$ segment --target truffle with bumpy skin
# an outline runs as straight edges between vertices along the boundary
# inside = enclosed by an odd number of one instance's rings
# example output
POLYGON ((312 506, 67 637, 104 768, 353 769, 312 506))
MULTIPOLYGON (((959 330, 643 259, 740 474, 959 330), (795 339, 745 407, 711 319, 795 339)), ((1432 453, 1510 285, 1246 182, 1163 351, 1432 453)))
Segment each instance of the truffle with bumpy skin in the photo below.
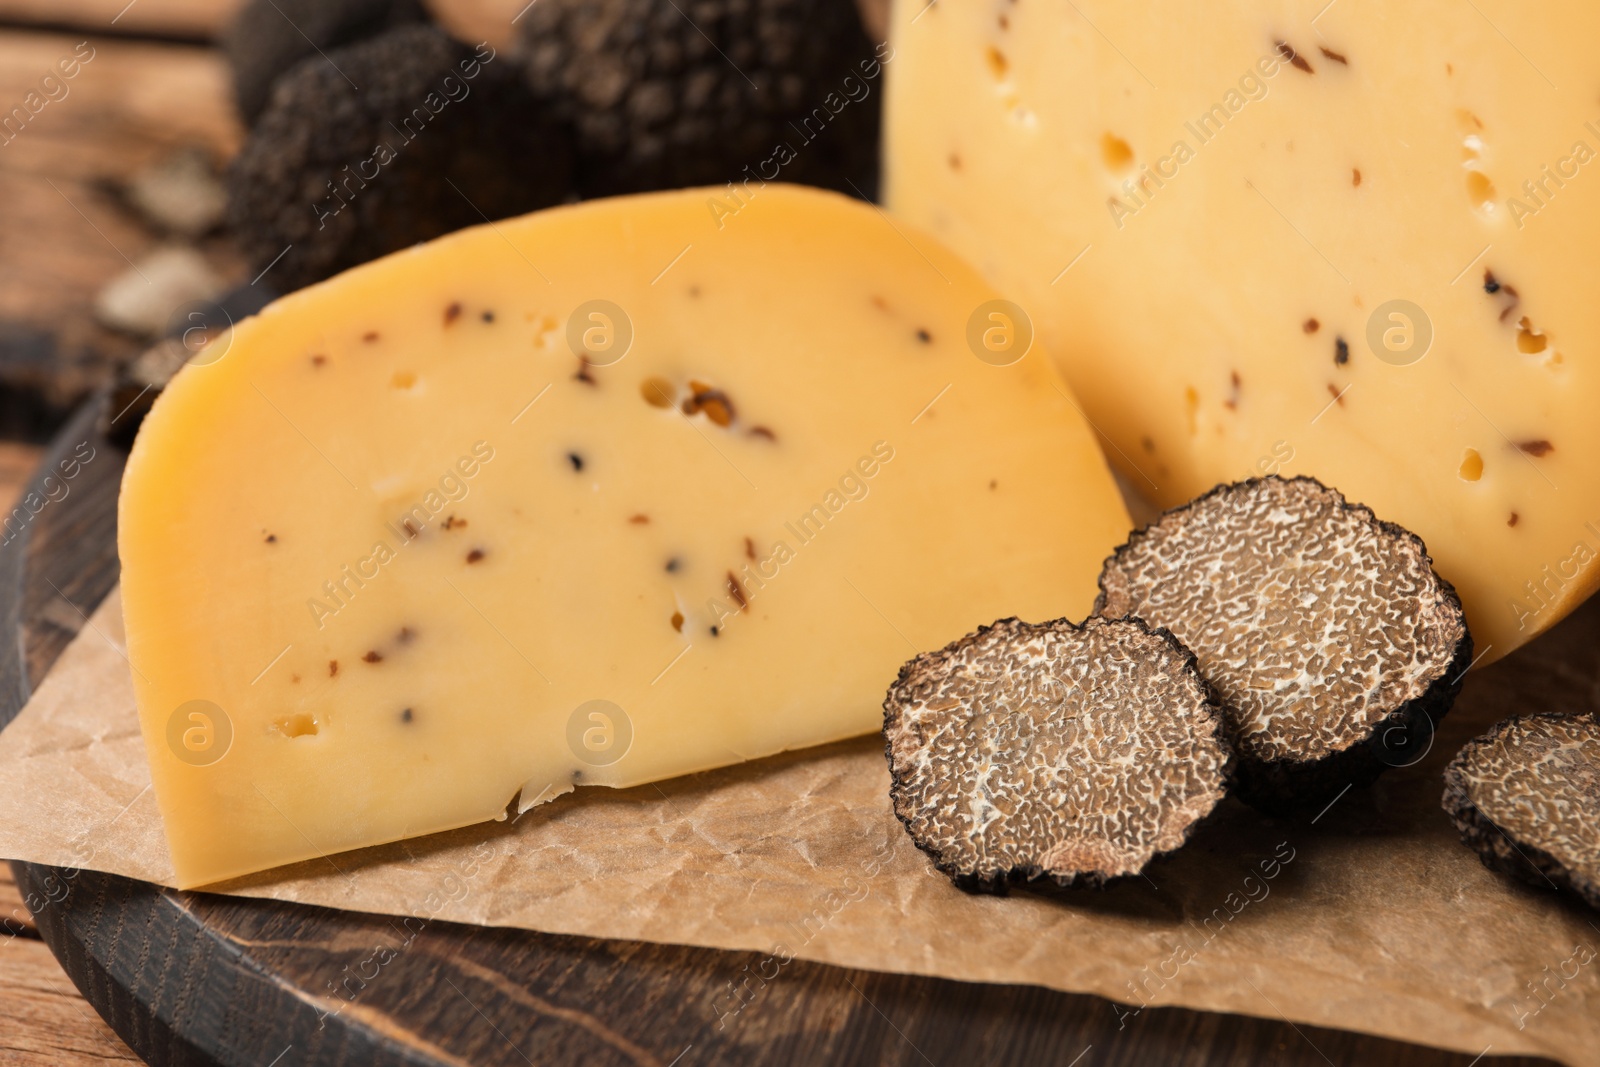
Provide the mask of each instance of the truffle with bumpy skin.
POLYGON ((1562 889, 1600 909, 1600 833, 1595 816, 1600 810, 1600 715, 1544 713, 1506 720, 1464 746, 1446 769, 1442 805, 1456 824, 1464 842, 1478 853, 1485 866, 1540 887, 1562 889))
POLYGON ((567 130, 543 118, 519 73, 487 46, 469 47, 429 26, 398 29, 348 48, 305 61, 278 82, 270 104, 234 164, 230 177, 229 224, 257 272, 272 267, 268 281, 282 292, 295 289, 361 263, 463 227, 539 209, 563 201, 570 185, 571 149, 567 130))
POLYGON ((903 666, 885 701, 885 733, 893 808, 913 839, 961 889, 1003 893, 1010 884, 1040 882, 1098 887, 1113 879, 1140 873, 1154 857, 1178 848, 1227 793, 1231 761, 1219 707, 1188 652, 1164 631, 1153 631, 1137 620, 1091 619, 1080 627, 1063 619, 1034 626, 1011 618, 994 623, 936 652, 921 654, 903 666))
POLYGON ((578 139, 585 196, 735 182, 741 198, 771 179, 817 185, 865 197, 875 190, 884 63, 867 38, 853 0, 698 0, 679 4, 666 0, 539 0, 518 19, 533 89, 573 124, 578 139))
POLYGON ((364 40, 394 27, 427 21, 428 14, 419 0, 253 0, 242 7, 221 35, 220 42, 232 71, 237 105, 247 124, 254 123, 268 103, 274 82, 302 59, 364 40))
POLYGON ((1312 479, 1269 477, 1219 487, 1137 532, 1105 562, 1095 612, 1108 617, 1132 615, 1169 630, 1196 654, 1200 670, 1224 703, 1243 799, 1265 808, 1322 806, 1351 786, 1369 785, 1386 767, 1412 765, 1428 751, 1436 724, 1453 703, 1472 657, 1472 642, 1456 590, 1434 572, 1423 541, 1312 479))

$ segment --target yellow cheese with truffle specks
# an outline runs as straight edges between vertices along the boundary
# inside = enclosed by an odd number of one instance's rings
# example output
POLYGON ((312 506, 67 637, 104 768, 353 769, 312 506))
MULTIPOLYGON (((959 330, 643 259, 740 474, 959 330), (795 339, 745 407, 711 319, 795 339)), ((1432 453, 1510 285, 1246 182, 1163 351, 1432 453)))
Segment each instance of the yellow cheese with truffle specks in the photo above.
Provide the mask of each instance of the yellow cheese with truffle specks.
POLYGON ((293 861, 489 820, 587 784, 625 787, 877 730, 884 690, 905 659, 1000 616, 1081 618, 1090 609, 1100 564, 1130 525, 1096 441, 1051 363, 977 273, 916 230, 838 195, 775 185, 743 192, 697 190, 593 202, 477 228, 387 258, 286 298, 214 342, 177 376, 144 423, 127 467, 119 510, 124 612, 143 732, 179 882, 190 887, 293 861))
POLYGON ((1586 0, 1525 4, 1507 0, 1234 0, 1184 5, 1145 0, 1089 0, 1063 5, 996 0, 896 0, 886 110, 886 198, 890 208, 947 242, 1026 308, 1125 475, 1163 505, 1178 505, 1222 482, 1271 473, 1312 475, 1425 538, 1439 572, 1460 590, 1484 664, 1512 651, 1570 611, 1600 584, 1600 337, 1600 110, 1593 42, 1600 37, 1600 7, 1586 0))

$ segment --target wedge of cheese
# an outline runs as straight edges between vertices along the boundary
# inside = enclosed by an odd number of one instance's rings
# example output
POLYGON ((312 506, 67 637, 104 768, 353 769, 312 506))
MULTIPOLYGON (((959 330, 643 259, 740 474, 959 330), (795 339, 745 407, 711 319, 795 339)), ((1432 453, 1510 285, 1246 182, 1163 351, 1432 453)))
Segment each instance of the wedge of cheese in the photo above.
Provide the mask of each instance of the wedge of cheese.
POLYGON ((1600 6, 1581 0, 1529 5, 1507 0, 1227 0, 1192 6, 1145 0, 1088 0, 1062 5, 1012 0, 899 0, 894 10, 887 108, 887 201, 893 210, 948 242, 1027 308, 1126 475, 1165 505, 1181 503, 1219 483, 1272 472, 1311 474, 1424 537, 1440 572, 1459 587, 1484 664, 1510 652, 1572 609, 1600 583, 1600 310, 1600 87, 1592 43, 1600 37, 1600 6))
POLYGON ((826 193, 776 185, 678 192, 589 203, 469 230, 379 261, 284 299, 216 341, 178 375, 144 423, 127 468, 119 509, 124 611, 144 736, 179 880, 188 887, 294 861, 496 818, 586 784, 627 786, 877 730, 883 693, 901 662, 997 616, 1083 617, 1102 561, 1130 524, 1098 445, 1049 359, 1027 347, 1026 322, 994 311, 995 292, 941 246, 870 206, 826 193))

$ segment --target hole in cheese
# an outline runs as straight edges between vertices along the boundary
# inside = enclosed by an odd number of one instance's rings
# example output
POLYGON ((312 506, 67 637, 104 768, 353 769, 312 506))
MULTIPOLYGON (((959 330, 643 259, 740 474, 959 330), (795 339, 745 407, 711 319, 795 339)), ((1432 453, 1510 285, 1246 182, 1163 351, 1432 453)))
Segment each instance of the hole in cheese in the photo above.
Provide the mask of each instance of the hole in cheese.
POLYGON ((294 738, 317 735, 319 731, 318 723, 310 714, 298 713, 277 720, 274 724, 275 729, 284 736, 294 738))
POLYGON ((1466 185, 1469 198, 1475 207, 1484 212, 1492 212, 1495 208, 1496 190, 1494 185, 1487 175, 1478 170, 1471 170, 1467 172, 1466 185))
POLYGON ((667 409, 673 406, 676 391, 671 382, 661 377, 652 377, 645 380, 641 385, 641 394, 646 402, 653 407, 667 409))
POLYGON ((1548 342, 1547 337, 1541 332, 1533 328, 1529 318, 1524 317, 1520 320, 1517 341, 1517 346, 1519 351, 1524 354, 1537 354, 1546 350, 1548 342))
POLYGON ((1481 478, 1483 471, 1483 461, 1479 452, 1472 448, 1467 448, 1464 453, 1459 468, 1459 476, 1462 480, 1475 482, 1481 478))
POLYGON ((392 376, 391 383, 394 388, 404 390, 409 390, 415 385, 417 380, 416 376, 413 372, 405 371, 398 371, 392 376))
MULTIPOLYGON (((534 347, 543 350, 553 350, 560 346, 557 335, 558 324, 554 318, 546 315, 538 318, 535 324, 535 332, 533 338, 534 347)), ((535 321, 534 316, 530 315, 528 321, 535 321)))
POLYGON ((985 52, 986 62, 992 76, 997 81, 1005 80, 1009 66, 1007 59, 997 47, 989 46, 985 52))
POLYGON ((1127 142, 1108 131, 1101 137, 1101 150, 1103 159, 1107 168, 1115 172, 1123 172, 1130 168, 1134 158, 1134 153, 1127 142))

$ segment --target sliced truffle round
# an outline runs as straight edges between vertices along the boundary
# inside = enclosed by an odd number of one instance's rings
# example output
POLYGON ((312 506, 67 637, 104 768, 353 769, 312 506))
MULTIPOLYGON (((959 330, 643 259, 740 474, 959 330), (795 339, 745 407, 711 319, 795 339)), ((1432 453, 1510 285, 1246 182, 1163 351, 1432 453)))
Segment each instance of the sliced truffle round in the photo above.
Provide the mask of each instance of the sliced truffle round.
POLYGON ((736 186, 738 199, 726 197, 730 213, 769 180, 800 182, 869 197, 875 190, 884 63, 875 55, 853 0, 697 0, 694 4, 657 0, 540 0, 518 19, 532 88, 575 127, 580 147, 583 193, 592 196, 699 185, 736 186))
POLYGON ((267 105, 274 81, 301 60, 319 53, 349 45, 402 25, 425 22, 429 17, 420 0, 251 0, 241 8, 221 35, 220 42, 232 71, 237 105, 247 125, 254 122, 267 105))
POLYGON ((1092 886, 1141 872, 1154 857, 1180 847, 1227 793, 1231 762, 1219 707, 1188 652, 1164 631, 1152 631, 1138 620, 1091 619, 1080 627, 1063 619, 1034 626, 1011 618, 994 623, 936 652, 921 654, 903 666, 885 701, 885 735, 894 810, 914 840, 961 889, 1002 893, 1011 884, 1048 880, 1058 886, 1092 886))
POLYGON ((1555 887, 1574 894, 1592 907, 1600 908, 1600 715, 1544 713, 1506 720, 1465 745, 1445 770, 1443 804, 1467 845, 1475 850, 1487 867, 1543 888, 1555 887))
POLYGON ((1423 541, 1312 479, 1271 477, 1218 487, 1136 533, 1109 558, 1102 572, 1096 613, 1109 617, 1132 615, 1169 630, 1196 654, 1200 670, 1222 699, 1238 767, 1240 797, 1264 808, 1324 806, 1348 787, 1370 784, 1385 768, 1415 764, 1430 748, 1435 726, 1454 701, 1472 657, 1472 641, 1455 588, 1435 573, 1423 541))
POLYGON ((284 293, 356 265, 456 229, 549 206, 567 198, 571 177, 571 142, 565 127, 545 119, 522 78, 506 58, 462 44, 432 26, 405 27, 302 62, 277 82, 271 101, 232 167, 228 221, 256 272, 271 268, 265 283, 284 293))

